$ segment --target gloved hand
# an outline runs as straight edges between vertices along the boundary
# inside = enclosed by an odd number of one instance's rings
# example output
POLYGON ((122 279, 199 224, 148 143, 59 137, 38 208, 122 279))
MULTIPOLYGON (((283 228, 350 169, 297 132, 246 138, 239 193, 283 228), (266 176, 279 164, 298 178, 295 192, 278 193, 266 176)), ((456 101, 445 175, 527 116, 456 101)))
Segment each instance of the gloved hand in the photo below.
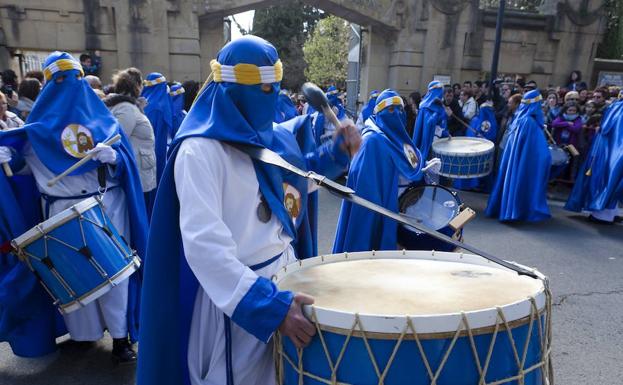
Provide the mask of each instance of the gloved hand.
POLYGON ((95 153, 94 157, 91 159, 96 160, 102 162, 100 163, 105 163, 113 165, 117 164, 117 152, 110 146, 103 143, 98 143, 96 147, 89 151, 95 153))
POLYGON ((431 174, 438 175, 441 169, 441 160, 438 158, 434 158, 428 161, 427 160, 425 167, 421 170, 424 172, 431 174))
POLYGON ((0 164, 3 163, 7 163, 11 161, 13 156, 11 149, 9 147, 1 146, 0 147, 0 164))

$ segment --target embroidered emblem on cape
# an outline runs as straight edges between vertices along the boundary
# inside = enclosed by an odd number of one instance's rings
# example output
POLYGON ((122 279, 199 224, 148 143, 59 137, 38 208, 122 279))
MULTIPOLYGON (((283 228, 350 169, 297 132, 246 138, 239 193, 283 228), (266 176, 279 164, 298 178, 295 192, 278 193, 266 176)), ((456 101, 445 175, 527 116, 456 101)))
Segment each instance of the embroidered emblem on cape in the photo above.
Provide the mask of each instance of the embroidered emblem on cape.
POLYGON ((418 166, 418 158, 415 151, 412 146, 406 143, 403 144, 403 149, 404 153, 412 167, 415 168, 418 166))
POLYGON ((490 129, 491 127, 491 123, 488 121, 486 120, 481 123, 481 127, 480 128, 482 132, 487 133, 490 129))
POLYGON ((70 124, 62 131, 61 138, 63 149, 70 155, 76 158, 81 158, 85 157, 88 151, 94 148, 93 138, 90 130, 82 125, 76 124, 70 124))
POLYGON ((284 195, 284 206, 295 224, 297 219, 301 212, 301 207, 302 203, 301 200, 301 193, 294 187, 286 183, 283 183, 284 195))

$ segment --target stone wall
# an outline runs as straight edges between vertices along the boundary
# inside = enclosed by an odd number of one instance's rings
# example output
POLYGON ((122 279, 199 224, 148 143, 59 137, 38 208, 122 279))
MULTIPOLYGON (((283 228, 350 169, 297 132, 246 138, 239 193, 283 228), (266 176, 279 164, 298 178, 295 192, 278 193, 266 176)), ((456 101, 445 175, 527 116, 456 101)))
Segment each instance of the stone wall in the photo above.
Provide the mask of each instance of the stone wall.
MULTIPOLYGON (((101 50, 103 61, 102 78, 106 81, 115 69, 132 65, 141 68, 144 72, 159 71, 169 78, 180 80, 205 78, 209 72, 209 62, 224 43, 223 17, 231 13, 276 4, 272 0, 56 0, 0 0, 0 68, 15 67, 21 53, 42 55, 56 49, 78 54, 87 50, 101 50)), ((483 78, 490 68, 495 30, 495 12, 479 9, 479 0, 309 0, 310 3, 363 26, 362 95, 375 88, 394 87, 404 94, 416 90, 422 90, 435 75, 449 76, 453 82, 483 78)), ((604 30, 603 0, 545 0, 542 14, 520 14, 507 11, 499 69, 501 73, 521 74, 538 81, 540 85, 563 84, 571 70, 580 69, 589 80, 596 49, 604 30)))

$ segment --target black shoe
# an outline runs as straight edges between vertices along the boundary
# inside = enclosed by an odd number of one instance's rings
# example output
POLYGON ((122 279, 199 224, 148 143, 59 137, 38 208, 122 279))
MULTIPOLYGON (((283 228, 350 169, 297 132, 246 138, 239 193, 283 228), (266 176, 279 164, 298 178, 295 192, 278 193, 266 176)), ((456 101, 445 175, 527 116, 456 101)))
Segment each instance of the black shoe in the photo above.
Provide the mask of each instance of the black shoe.
POLYGON ((118 339, 113 339, 113 343, 112 358, 113 362, 120 364, 128 364, 136 362, 137 358, 137 354, 133 349, 127 338, 122 338, 118 339))
POLYGON ((589 221, 595 223, 605 225, 611 225, 615 223, 613 222, 599 219, 591 215, 589 215, 588 218, 589 221))
POLYGON ((616 223, 623 223, 623 216, 615 216, 614 221, 616 223))

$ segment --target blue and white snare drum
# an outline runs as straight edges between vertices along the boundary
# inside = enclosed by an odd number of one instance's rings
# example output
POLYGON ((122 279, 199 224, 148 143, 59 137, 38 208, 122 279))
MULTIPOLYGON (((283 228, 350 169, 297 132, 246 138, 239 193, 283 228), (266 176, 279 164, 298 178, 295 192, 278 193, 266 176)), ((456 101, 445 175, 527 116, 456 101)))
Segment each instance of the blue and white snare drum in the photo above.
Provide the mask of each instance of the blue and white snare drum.
POLYGON ((571 157, 567 151, 563 148, 557 145, 553 144, 549 144, 548 148, 550 152, 551 157, 550 180, 556 179, 566 168, 569 165, 571 157))
POLYGON ((494 143, 484 138, 470 137, 454 137, 452 138, 446 138, 433 142, 432 147, 432 156, 440 159, 442 164, 439 174, 449 178, 461 179, 483 177, 491 173, 493 168, 494 150, 494 143))
MULTIPOLYGON (((450 222, 461 213, 462 203, 457 193, 438 185, 423 185, 421 186, 412 186, 405 190, 399 198, 399 210, 413 219, 432 230, 436 230, 450 237, 462 239, 463 228, 457 229, 450 226, 450 222)), ((424 250, 453 251, 456 247, 437 239, 427 234, 418 232, 414 229, 399 224, 398 229, 398 238, 399 248, 410 250, 424 250)))
POLYGON ((55 215, 12 241, 12 245, 20 259, 33 271, 63 313, 69 313, 78 309, 97 299, 134 273, 140 267, 140 260, 124 239, 117 231, 106 214, 100 196, 87 199, 55 215))
POLYGON ((535 271, 539 279, 524 277, 476 256, 456 253, 421 251, 384 251, 337 254, 303 260, 285 267, 273 277, 280 289, 306 293, 315 297, 315 304, 304 308, 306 315, 316 325, 317 334, 306 348, 297 350, 288 338, 277 334, 275 348, 278 383, 284 385, 355 384, 360 385, 483 385, 499 384, 548 385, 553 381, 550 364, 551 328, 551 296, 546 277, 535 271))

